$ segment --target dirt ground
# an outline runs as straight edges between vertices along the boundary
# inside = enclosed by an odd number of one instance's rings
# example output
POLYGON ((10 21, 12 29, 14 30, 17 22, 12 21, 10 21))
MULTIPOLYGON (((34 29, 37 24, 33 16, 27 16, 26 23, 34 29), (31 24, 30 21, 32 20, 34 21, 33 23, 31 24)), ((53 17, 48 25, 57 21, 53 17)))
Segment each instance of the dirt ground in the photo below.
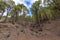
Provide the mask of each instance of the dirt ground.
POLYGON ((0 23, 0 40, 60 40, 60 20, 57 20, 53 21, 51 23, 47 23, 43 24, 44 26, 43 27, 43 31, 41 32, 37 32, 31 31, 29 27, 28 28, 28 24, 24 26, 25 25, 21 25, 15 24, 14 25, 10 23, 0 23))

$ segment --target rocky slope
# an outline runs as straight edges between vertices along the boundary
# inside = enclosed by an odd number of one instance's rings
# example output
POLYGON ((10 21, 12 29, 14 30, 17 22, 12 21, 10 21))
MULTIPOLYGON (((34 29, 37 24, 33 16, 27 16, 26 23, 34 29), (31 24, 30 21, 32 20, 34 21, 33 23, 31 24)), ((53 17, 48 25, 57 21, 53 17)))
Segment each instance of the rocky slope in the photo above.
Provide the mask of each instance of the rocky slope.
POLYGON ((18 24, 5 23, 0 23, 0 40, 60 40, 60 20, 54 20, 56 21, 52 21, 51 23, 44 23, 43 26, 43 31, 42 32, 38 31, 38 32, 31 31, 29 25, 27 24, 28 25, 18 24))

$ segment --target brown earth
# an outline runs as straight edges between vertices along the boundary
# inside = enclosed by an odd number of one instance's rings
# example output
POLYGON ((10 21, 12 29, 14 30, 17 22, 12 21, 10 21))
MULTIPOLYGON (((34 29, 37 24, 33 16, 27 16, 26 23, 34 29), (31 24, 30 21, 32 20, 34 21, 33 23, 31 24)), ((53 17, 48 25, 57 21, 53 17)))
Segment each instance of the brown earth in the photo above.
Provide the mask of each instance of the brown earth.
POLYGON ((42 32, 38 31, 38 32, 31 31, 28 24, 27 25, 19 24, 14 24, 14 25, 10 23, 0 23, 0 40, 60 40, 60 20, 54 20, 56 21, 51 21, 51 23, 47 23, 47 22, 43 24, 44 26, 43 27, 43 31, 42 32))

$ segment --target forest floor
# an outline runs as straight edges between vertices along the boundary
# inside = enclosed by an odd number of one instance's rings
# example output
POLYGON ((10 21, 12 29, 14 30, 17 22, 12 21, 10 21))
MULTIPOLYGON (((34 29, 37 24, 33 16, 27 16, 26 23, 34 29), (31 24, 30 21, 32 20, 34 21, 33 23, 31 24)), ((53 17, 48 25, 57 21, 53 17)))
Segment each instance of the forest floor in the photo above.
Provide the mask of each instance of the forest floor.
POLYGON ((5 23, 0 23, 0 40, 60 40, 60 20, 54 20, 56 21, 51 21, 51 23, 47 23, 47 22, 43 24, 43 31, 41 32, 37 32, 31 31, 28 24, 25 25, 21 24, 17 24, 5 23))

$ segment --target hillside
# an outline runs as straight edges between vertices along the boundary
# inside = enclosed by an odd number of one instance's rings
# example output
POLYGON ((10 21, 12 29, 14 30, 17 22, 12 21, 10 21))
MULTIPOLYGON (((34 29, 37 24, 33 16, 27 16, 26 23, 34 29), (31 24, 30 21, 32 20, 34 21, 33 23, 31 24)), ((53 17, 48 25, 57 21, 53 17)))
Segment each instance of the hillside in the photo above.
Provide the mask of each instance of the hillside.
POLYGON ((60 20, 54 20, 56 21, 51 21, 51 23, 47 23, 47 22, 43 24, 43 31, 41 33, 40 31, 38 32, 31 31, 29 25, 16 24, 16 22, 14 25, 10 23, 0 23, 0 40, 60 40, 60 20))

